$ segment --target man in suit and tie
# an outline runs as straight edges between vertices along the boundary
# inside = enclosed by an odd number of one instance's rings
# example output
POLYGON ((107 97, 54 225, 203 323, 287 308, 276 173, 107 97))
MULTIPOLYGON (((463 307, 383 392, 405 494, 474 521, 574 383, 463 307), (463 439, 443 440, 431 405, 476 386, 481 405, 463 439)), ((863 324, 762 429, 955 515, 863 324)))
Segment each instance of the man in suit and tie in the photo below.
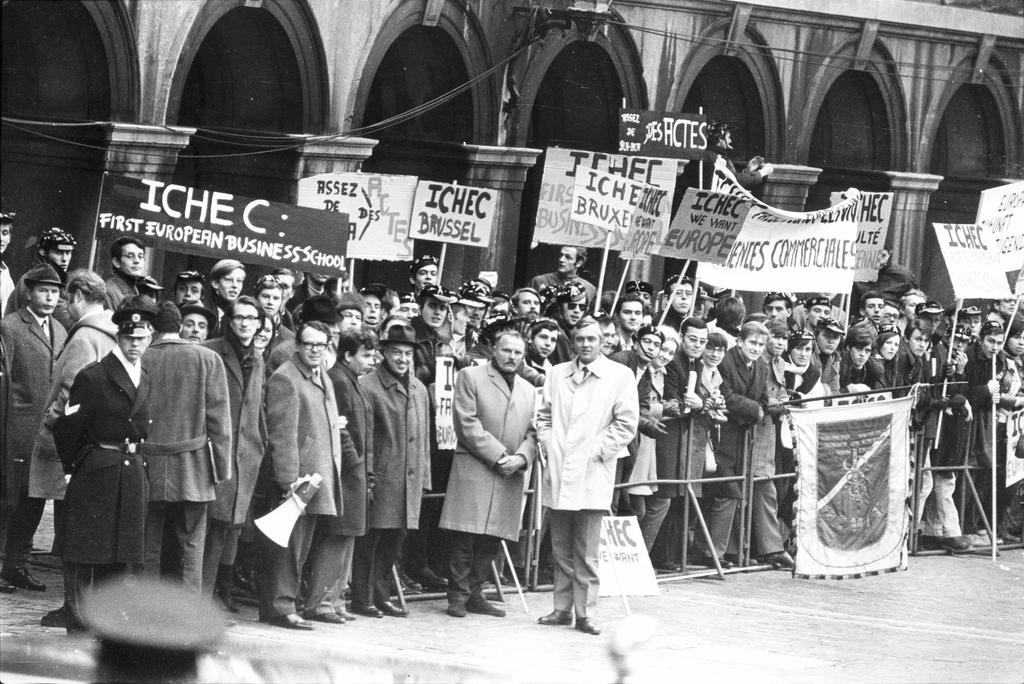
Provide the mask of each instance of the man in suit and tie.
MULTIPOLYGON (((10 587, 45 592, 45 584, 29 573, 28 560, 34 535, 43 514, 46 498, 30 498, 29 491, 30 462, 34 444, 39 431, 53 377, 56 360, 66 340, 66 329, 52 317, 62 296, 63 283, 55 269, 47 262, 31 268, 23 278, 27 291, 25 304, 2 319, 0 329, 8 361, 9 404, 3 429, 5 482, 3 495, 4 561, 0 576, 0 589, 11 591, 10 587)), ((51 444, 49 454, 41 454, 55 459, 51 444)))
POLYGON ((542 502, 549 510, 553 561, 555 565, 554 610, 537 621, 544 625, 570 625, 575 611, 575 629, 588 634, 601 634, 593 619, 599 588, 597 569, 601 525, 612 498, 617 459, 625 457, 638 429, 639 405, 635 376, 627 367, 607 359, 601 352, 601 327, 592 317, 585 317, 573 326, 572 335, 575 358, 555 366, 547 376, 535 422, 538 440, 547 456, 542 502))
POLYGON ((142 360, 154 389, 147 408, 152 420, 148 437, 141 449, 146 456, 150 490, 147 519, 146 560, 147 571, 158 572, 164 564, 163 573, 179 579, 187 589, 197 594, 203 589, 203 556, 205 544, 207 505, 216 498, 215 485, 231 476, 231 418, 225 367, 218 354, 200 345, 190 343, 180 337, 181 314, 172 301, 159 302, 155 326, 157 335, 142 360), (164 553, 164 535, 172 535, 176 542, 174 556, 164 553))
MULTIPOLYGON (((268 448, 273 481, 282 497, 289 496, 300 477, 320 474, 322 483, 294 525, 288 547, 284 549, 262 538, 265 561, 261 568, 264 574, 259 583, 260 621, 285 628, 309 630, 314 626, 296 612, 303 570, 308 561, 309 573, 301 604, 311 606, 333 602, 333 590, 337 589, 342 559, 343 538, 338 519, 343 511, 340 475, 344 467, 336 398, 324 365, 324 359, 331 336, 331 330, 321 321, 304 322, 297 332, 295 354, 272 374, 267 383, 266 400, 268 448)), ((344 617, 332 612, 314 615, 315 620, 344 624, 344 617)))
POLYGON ((503 617, 506 610, 491 603, 483 596, 482 589, 492 563, 499 557, 501 540, 517 541, 519 537, 527 470, 536 453, 536 438, 532 423, 535 395, 533 386, 516 373, 525 356, 525 340, 517 330, 498 332, 489 363, 468 367, 456 375, 454 401, 454 426, 458 440, 439 527, 451 530, 448 572, 448 615, 464 618, 467 612, 503 617))

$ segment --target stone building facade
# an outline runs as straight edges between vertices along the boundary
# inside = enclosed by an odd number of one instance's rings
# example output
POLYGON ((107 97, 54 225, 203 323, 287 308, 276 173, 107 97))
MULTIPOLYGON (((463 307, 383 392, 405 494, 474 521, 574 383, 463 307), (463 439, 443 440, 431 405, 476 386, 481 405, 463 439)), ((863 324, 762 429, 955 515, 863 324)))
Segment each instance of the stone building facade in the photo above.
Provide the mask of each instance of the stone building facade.
MULTIPOLYGON (((215 0, 12 0, 3 2, 3 93, 2 192, 4 209, 18 212, 15 237, 6 259, 16 274, 29 267, 34 235, 49 225, 62 225, 90 246, 102 172, 145 175, 277 201, 295 201, 298 178, 318 172, 361 169, 488 186, 500 190, 499 223, 489 250, 451 249, 447 276, 496 269, 504 287, 553 266, 555 248, 530 244, 544 149, 552 145, 614 152, 619 106, 704 113, 734 125, 738 161, 760 153, 778 169, 762 192, 767 202, 792 210, 820 208, 835 189, 893 190, 896 197, 891 239, 897 260, 918 271, 937 294, 948 294, 948 283, 929 227, 932 221, 973 222, 979 191, 1024 176, 1022 109, 1024 102, 1024 26, 1019 3, 995 3, 996 10, 948 0, 746 0, 215 0)), ((187 265, 205 267, 206 260, 174 254, 154 254, 152 270, 160 279, 187 265)), ((374 265, 374 277, 402 273, 402 265, 374 265)), ((657 260, 642 270, 654 280, 664 266, 657 260)), ((96 268, 106 269, 105 246, 100 240, 96 268)), ((82 249, 74 265, 86 265, 89 250, 82 249)), ((417 252, 436 251, 436 244, 417 244, 417 252)))

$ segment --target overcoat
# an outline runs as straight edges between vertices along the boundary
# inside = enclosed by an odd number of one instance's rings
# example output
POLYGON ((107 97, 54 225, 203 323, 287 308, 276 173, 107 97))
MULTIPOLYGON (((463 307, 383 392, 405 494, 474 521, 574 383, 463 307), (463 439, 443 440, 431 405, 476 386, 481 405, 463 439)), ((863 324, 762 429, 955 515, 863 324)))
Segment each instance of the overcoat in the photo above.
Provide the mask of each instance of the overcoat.
MULTIPOLYGON (((763 410, 768 404, 768 381, 769 368, 763 359, 756 359, 748 369, 746 358, 738 346, 728 350, 719 368, 723 381, 721 390, 726 402, 728 420, 721 428, 720 447, 717 455, 718 469, 716 475, 722 477, 742 475, 747 432, 755 428, 759 437, 763 436, 762 448, 768 448, 767 435, 771 435, 770 448, 774 455, 774 429, 771 417, 763 414, 763 410)), ((709 486, 716 496, 723 498, 739 498, 741 494, 740 482, 734 481, 709 486)))
POLYGON ((62 415, 73 382, 77 374, 85 367, 100 360, 116 346, 117 327, 111 321, 112 311, 102 311, 78 320, 71 329, 54 367, 53 382, 44 404, 44 416, 33 448, 29 484, 29 497, 63 500, 66 486, 63 468, 53 442, 52 426, 57 418, 62 415))
POLYGON ((236 525, 245 523, 250 503, 257 483, 258 475, 264 455, 265 427, 263 409, 265 374, 262 355, 253 353, 254 360, 248 383, 245 385, 243 371, 237 353, 225 337, 203 343, 205 347, 219 355, 226 370, 227 387, 231 418, 231 476, 217 484, 215 488, 216 500, 207 508, 208 516, 212 519, 236 525))
POLYGON ((65 562, 89 564, 142 563, 144 558, 145 524, 148 485, 143 454, 126 454, 119 450, 103 448, 100 444, 120 444, 126 439, 136 442, 146 438, 148 423, 147 405, 150 394, 148 375, 143 368, 139 387, 134 386, 120 360, 111 353, 98 362, 88 366, 77 375, 71 389, 65 412, 54 424, 55 442, 65 469, 71 476, 65 496, 66 530, 62 557, 65 562))
POLYGON ((270 460, 273 479, 282 493, 300 477, 318 472, 323 479, 319 489, 307 505, 305 514, 316 515, 341 516, 343 509, 340 475, 343 468, 337 406, 332 384, 326 376, 326 369, 320 368, 319 377, 315 377, 312 369, 302 361, 297 353, 268 378, 266 394, 266 417, 268 437, 267 453, 270 460))
POLYGON ((143 355, 142 363, 154 388, 147 407, 151 422, 148 438, 143 447, 147 457, 151 501, 213 501, 215 497, 214 485, 231 476, 231 425, 227 383, 224 365, 217 354, 206 348, 175 337, 164 337, 153 342, 143 355))
POLYGON ((407 386, 382 366, 360 378, 359 383, 373 412, 373 464, 376 483, 367 515, 368 527, 374 529, 418 529, 422 494, 432 487, 430 453, 430 403, 425 386, 410 373, 407 386))
POLYGON ((339 523, 342 536, 361 536, 366 533, 369 496, 367 485, 367 475, 373 473, 373 433, 374 425, 373 412, 355 373, 339 361, 328 373, 333 385, 339 415, 345 419, 347 432, 357 458, 342 471, 341 480, 344 509, 339 523))
MULTIPOLYGON (((28 486, 29 470, 33 447, 39 430, 46 406, 46 400, 54 375, 56 360, 66 339, 66 329, 51 316, 48 321, 49 339, 26 306, 4 317, 0 323, 0 334, 3 338, 8 361, 9 399, 7 418, 2 437, 6 442, 7 469, 6 494, 11 502, 21 486, 28 486)), ((52 458, 56 455, 47 451, 45 457, 52 458)))
POLYGON ((600 356, 588 366, 592 372, 579 383, 576 373, 578 367, 575 360, 554 366, 546 379, 536 420, 537 437, 547 461, 544 473, 542 505, 558 510, 607 510, 612 498, 617 459, 628 457, 628 445, 635 437, 639 421, 638 398, 635 378, 629 368, 600 356))
MULTIPOLYGON (((657 476, 659 480, 699 479, 703 474, 710 422, 704 413, 692 411, 678 418, 664 419, 666 434, 657 438, 656 447, 656 458, 657 476), (689 444, 689 458, 687 461, 687 450, 689 444)), ((690 373, 695 371, 698 380, 695 385, 695 393, 704 400, 710 395, 700 382, 703 366, 701 359, 690 359, 681 347, 665 369, 663 401, 677 400, 681 411, 690 373)), ((655 495, 664 498, 673 498, 687 495, 685 485, 659 484, 655 495)), ((692 484, 697 495, 701 494, 701 483, 692 484)))
POLYGON ((112 311, 116 311, 122 300, 128 297, 138 295, 139 291, 135 283, 130 281, 123 275, 116 270, 110 277, 105 280, 106 294, 106 307, 112 311))
POLYGON ((536 392, 532 385, 515 374, 512 389, 491 362, 464 369, 456 375, 454 395, 454 426, 458 440, 440 522, 442 528, 515 540, 519 539, 526 475, 536 453, 536 435, 532 425, 536 392), (505 453, 523 455, 527 460, 526 466, 507 479, 497 472, 496 463, 505 453))

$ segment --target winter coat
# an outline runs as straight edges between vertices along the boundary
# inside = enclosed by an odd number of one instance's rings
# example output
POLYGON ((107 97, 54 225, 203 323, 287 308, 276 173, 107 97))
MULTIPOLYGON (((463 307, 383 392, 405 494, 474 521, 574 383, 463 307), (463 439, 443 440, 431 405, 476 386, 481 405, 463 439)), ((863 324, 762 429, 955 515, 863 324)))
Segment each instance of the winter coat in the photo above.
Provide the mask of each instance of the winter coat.
POLYGON ((368 474, 373 473, 373 438, 374 420, 372 410, 355 373, 342 363, 337 363, 329 372, 337 403, 338 415, 345 419, 346 427, 342 432, 343 442, 347 436, 355 457, 341 474, 342 495, 344 509, 339 523, 343 536, 363 536, 367 531, 367 509, 369 501, 368 474))
MULTIPOLYGON (((742 476, 748 431, 755 430, 753 437, 757 439, 754 448, 770 448, 774 454, 774 428, 771 417, 763 414, 763 410, 768 404, 768 365, 761 359, 755 360, 749 369, 746 358, 739 347, 733 347, 726 352, 725 357, 719 367, 723 382, 721 390, 726 402, 728 421, 722 425, 720 448, 717 454, 718 469, 716 477, 742 476)), ((741 482, 733 481, 708 486, 717 497, 724 498, 740 498, 741 482)))
MULTIPOLYGON (((666 418, 664 422, 667 434, 657 438, 656 451, 657 475, 659 480, 696 479, 702 477, 711 424, 707 416, 699 411, 690 411, 677 418, 666 418)), ((703 368, 701 359, 692 360, 680 348, 665 369, 663 401, 667 403, 674 399, 679 403, 680 411, 684 410, 684 403, 690 372, 696 372, 695 393, 704 400, 710 395, 700 381, 703 368)), ((673 498, 686 495, 686 485, 659 484, 655 495, 664 498, 673 498)), ((694 491, 698 496, 701 492, 701 483, 693 483, 694 491)))
POLYGON ((536 391, 526 380, 516 375, 511 389, 492 363, 488 363, 462 370, 456 375, 454 401, 454 425, 458 440, 440 522, 442 528, 514 540, 518 540, 526 485, 526 474, 536 454, 536 437, 532 424, 536 391), (527 465, 507 479, 496 471, 496 463, 505 453, 523 455, 527 465))

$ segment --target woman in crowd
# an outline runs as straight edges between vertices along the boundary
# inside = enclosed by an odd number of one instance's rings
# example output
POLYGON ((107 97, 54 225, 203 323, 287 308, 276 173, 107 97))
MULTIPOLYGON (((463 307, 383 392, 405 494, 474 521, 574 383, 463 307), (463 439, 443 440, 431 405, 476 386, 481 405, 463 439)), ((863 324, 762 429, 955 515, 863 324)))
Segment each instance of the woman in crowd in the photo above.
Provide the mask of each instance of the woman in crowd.
POLYGON ((900 386, 898 354, 900 347, 900 336, 898 328, 894 325, 885 324, 880 326, 874 345, 872 358, 878 363, 881 369, 881 376, 874 389, 892 388, 900 386))

